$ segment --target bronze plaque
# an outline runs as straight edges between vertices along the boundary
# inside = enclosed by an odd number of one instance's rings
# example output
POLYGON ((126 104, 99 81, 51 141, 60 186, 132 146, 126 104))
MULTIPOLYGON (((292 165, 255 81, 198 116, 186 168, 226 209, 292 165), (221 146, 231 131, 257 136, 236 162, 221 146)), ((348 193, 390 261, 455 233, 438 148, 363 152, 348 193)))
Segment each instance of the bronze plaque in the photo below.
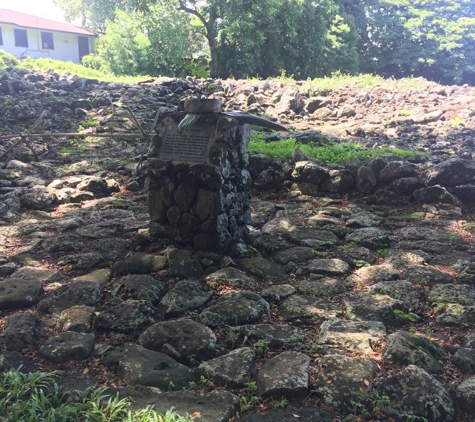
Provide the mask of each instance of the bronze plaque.
POLYGON ((177 132, 178 123, 170 123, 167 126, 158 158, 164 160, 172 160, 177 161, 207 163, 208 159, 209 150, 215 129, 215 127, 210 125, 203 125, 195 124, 185 130, 181 136, 177 132))

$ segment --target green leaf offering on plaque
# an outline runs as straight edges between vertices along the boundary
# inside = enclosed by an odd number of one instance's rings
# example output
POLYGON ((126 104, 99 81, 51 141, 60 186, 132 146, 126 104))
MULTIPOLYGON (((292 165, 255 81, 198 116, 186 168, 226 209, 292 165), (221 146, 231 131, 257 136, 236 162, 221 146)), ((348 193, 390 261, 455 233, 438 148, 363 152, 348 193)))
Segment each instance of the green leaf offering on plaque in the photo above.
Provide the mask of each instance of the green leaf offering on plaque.
POLYGON ((191 126, 199 119, 201 115, 199 114, 187 114, 181 121, 178 126, 177 131, 178 134, 181 135, 187 129, 191 126))

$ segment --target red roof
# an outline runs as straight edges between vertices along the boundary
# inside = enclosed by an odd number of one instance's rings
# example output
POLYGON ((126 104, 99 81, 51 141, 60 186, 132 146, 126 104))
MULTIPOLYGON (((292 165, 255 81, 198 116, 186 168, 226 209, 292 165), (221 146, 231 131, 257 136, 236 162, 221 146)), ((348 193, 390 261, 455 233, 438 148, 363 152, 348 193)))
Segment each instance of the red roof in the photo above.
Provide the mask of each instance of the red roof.
POLYGON ((80 35, 95 36, 95 34, 82 28, 66 23, 59 22, 23 13, 6 9, 0 9, 0 23, 12 24, 20 27, 27 28, 38 29, 71 33, 80 35))

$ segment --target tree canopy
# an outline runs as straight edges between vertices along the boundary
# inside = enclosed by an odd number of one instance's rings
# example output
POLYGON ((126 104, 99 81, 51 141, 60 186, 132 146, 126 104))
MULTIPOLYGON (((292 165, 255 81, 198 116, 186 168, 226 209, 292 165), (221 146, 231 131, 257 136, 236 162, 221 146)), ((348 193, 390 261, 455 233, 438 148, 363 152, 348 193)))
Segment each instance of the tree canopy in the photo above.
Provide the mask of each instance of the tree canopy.
POLYGON ((268 77, 286 74, 302 79, 326 76, 337 71, 347 74, 374 73, 389 77, 423 76, 432 80, 450 83, 475 83, 475 3, 470 0, 191 0, 53 0, 62 7, 68 19, 80 19, 83 25, 100 33, 97 50, 100 59, 116 73, 153 74, 180 74, 190 70, 195 73, 208 66, 213 77, 268 77))

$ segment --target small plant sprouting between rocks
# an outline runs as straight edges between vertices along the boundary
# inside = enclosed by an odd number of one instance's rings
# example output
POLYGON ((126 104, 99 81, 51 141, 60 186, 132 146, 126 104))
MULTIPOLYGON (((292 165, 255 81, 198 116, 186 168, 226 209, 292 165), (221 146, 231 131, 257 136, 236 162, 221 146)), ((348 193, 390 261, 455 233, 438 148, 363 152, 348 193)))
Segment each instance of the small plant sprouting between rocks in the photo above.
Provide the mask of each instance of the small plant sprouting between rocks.
POLYGON ((403 311, 399 310, 395 309, 397 310, 393 310, 393 313, 398 316, 402 317, 404 319, 409 322, 415 322, 419 320, 419 315, 416 314, 412 312, 406 313, 403 311))
POLYGON ((6 415, 5 422, 24 421, 56 421, 121 422, 125 421, 136 422, 188 422, 196 419, 192 417, 179 415, 172 408, 164 414, 156 411, 150 406, 144 409, 137 411, 130 409, 131 398, 119 399, 118 395, 114 397, 105 394, 105 390, 101 388, 93 390, 76 391, 79 398, 77 402, 63 402, 63 396, 55 382, 59 372, 47 373, 38 372, 25 374, 17 371, 8 371, 0 374, 0 415, 6 415))
POLYGON ((257 393, 257 385, 255 381, 246 384, 246 388, 241 391, 242 395, 241 396, 241 402, 242 410, 246 410, 254 406, 258 406, 260 401, 259 397, 257 393))
POLYGON ((269 349, 268 343, 263 339, 258 339, 255 345, 257 349, 258 354, 262 356, 267 356, 269 349))

